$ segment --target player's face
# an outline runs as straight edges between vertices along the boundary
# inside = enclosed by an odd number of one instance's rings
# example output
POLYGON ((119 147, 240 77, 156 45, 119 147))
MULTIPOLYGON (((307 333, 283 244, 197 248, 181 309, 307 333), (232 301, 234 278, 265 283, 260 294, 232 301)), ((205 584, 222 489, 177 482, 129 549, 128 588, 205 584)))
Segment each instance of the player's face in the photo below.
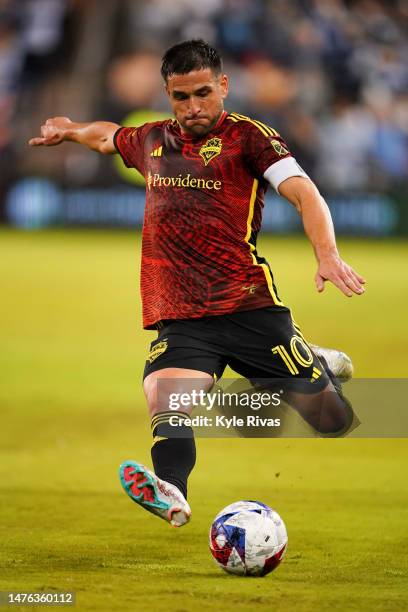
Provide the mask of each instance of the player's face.
POLYGON ((169 77, 166 85, 166 89, 172 108, 173 112, 183 131, 193 136, 204 136, 215 126, 223 111, 223 101, 228 92, 228 79, 226 75, 214 75, 210 67, 185 74, 174 74, 169 77))

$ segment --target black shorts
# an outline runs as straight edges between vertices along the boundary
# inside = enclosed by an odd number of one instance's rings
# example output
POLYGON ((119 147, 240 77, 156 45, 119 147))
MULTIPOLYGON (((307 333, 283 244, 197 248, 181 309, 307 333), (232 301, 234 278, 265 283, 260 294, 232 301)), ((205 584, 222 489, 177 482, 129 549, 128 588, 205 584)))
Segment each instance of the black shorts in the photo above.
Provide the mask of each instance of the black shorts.
POLYGON ((293 390, 298 390, 304 393, 317 393, 326 387, 329 382, 329 378, 320 362, 304 339, 300 330, 294 322, 289 309, 282 306, 274 306, 254 310, 223 315, 191 319, 163 321, 158 337, 151 345, 144 372, 144 378, 154 371, 172 367, 190 369, 205 372, 219 380, 228 364, 236 372, 255 384, 261 381, 270 381, 272 387, 274 380, 285 380, 293 390))

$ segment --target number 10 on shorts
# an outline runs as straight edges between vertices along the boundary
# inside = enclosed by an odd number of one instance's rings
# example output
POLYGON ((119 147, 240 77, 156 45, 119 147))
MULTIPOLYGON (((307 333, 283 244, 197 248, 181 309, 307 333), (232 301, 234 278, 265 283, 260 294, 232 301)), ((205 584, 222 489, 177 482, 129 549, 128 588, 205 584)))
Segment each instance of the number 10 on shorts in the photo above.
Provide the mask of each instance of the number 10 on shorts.
POLYGON ((291 338, 290 345, 290 354, 283 344, 271 348, 272 352, 280 357, 289 371, 293 375, 298 375, 299 371, 296 364, 306 368, 312 365, 313 361, 313 355, 310 349, 303 339, 299 336, 295 335, 291 338), (302 349, 302 353, 300 352, 300 348, 302 349))

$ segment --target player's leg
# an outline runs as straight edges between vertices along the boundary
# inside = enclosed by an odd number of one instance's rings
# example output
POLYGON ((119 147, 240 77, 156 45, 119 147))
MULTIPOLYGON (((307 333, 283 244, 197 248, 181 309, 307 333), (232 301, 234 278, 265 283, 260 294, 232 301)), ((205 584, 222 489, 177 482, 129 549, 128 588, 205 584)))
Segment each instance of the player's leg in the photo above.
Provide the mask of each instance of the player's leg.
POLYGON ((326 371, 331 373, 339 382, 339 384, 345 383, 352 378, 354 368, 350 357, 342 351, 329 348, 325 348, 309 343, 309 346, 313 352, 318 358, 324 367, 326 371))
POLYGON ((214 380, 208 373, 194 370, 179 368, 164 368, 148 374, 144 382, 144 390, 151 419, 153 442, 151 453, 154 469, 154 473, 142 464, 131 460, 125 461, 120 468, 120 474, 122 485, 130 497, 141 506, 169 522, 176 527, 182 526, 189 521, 191 513, 187 500, 187 480, 195 464, 196 454, 195 443, 193 431, 187 420, 193 408, 184 400, 182 410, 170 410, 171 402, 182 395, 185 399, 203 391, 207 392, 213 384, 214 380))
POLYGON ((341 396, 330 381, 324 390, 316 393, 304 393, 292 391, 288 391, 284 397, 285 401, 299 413, 305 421, 311 425, 317 432, 337 436, 341 435, 349 430, 353 422, 354 416, 351 406, 342 394, 341 396))
POLYGON ((187 499, 187 480, 195 464, 196 456, 195 442, 192 427, 185 422, 192 413, 193 405, 187 405, 187 400, 181 406, 177 400, 183 396, 185 400, 198 396, 201 391, 206 392, 210 390, 214 382, 214 378, 205 372, 195 370, 179 368, 166 368, 151 373, 144 379, 144 389, 151 421, 153 440, 151 454, 155 472, 158 477, 174 485, 182 492, 183 496, 187 499), (177 416, 177 425, 174 424, 177 416))
POLYGON ((175 321, 168 324, 162 329, 157 340, 152 343, 144 373, 144 390, 148 405, 153 435, 152 458, 155 472, 134 461, 127 461, 122 464, 120 471, 122 484, 131 498, 145 508, 176 526, 181 526, 189 520, 191 511, 186 500, 187 494, 187 479, 195 463, 195 443, 192 429, 187 420, 195 403, 202 393, 206 393, 214 384, 214 374, 220 377, 225 366, 221 357, 214 349, 210 350, 206 342, 207 326, 201 319, 196 321, 175 321))
POLYGON ((231 336, 234 340, 234 355, 228 362, 233 369, 256 384, 276 390, 276 384, 284 389, 283 399, 295 409, 319 433, 338 435, 346 430, 351 425, 353 418, 351 407, 340 391, 340 385, 332 384, 330 371, 323 358, 321 362, 305 340, 299 328, 294 324, 289 309, 282 307, 272 307, 225 316, 225 327, 229 326, 231 336))
MULTIPOLYGON (((343 352, 333 349, 320 347, 312 344, 308 344, 309 348, 318 360, 330 382, 324 389, 317 393, 310 394, 310 381, 306 378, 305 393, 289 391, 286 397, 287 403, 297 410, 304 420, 320 433, 336 436, 344 434, 359 422, 353 411, 352 406, 343 393, 342 384, 351 379, 353 374, 353 367, 350 357, 343 352)), ((302 337, 304 343, 306 343, 299 328, 295 325, 296 332, 302 337)))
MULTIPOLYGON (((335 387, 346 382, 352 378, 354 369, 350 357, 345 353, 336 349, 320 347, 309 342, 308 345, 324 367, 331 380, 334 378, 336 379, 335 387)), ((291 322, 295 333, 304 338, 301 330, 293 318, 292 314, 290 314, 291 322)))

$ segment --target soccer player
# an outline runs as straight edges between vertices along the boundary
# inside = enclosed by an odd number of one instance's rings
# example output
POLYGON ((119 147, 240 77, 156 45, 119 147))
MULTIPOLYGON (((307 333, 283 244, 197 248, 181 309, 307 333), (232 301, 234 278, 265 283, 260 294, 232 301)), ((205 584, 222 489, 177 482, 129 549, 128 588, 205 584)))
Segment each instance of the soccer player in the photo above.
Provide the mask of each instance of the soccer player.
POLYGON ((257 253, 256 240, 260 229, 265 192, 269 185, 296 207, 317 259, 316 287, 320 293, 328 280, 347 296, 364 293, 364 279, 339 257, 329 209, 314 184, 294 159, 281 136, 272 128, 254 119, 223 110, 228 91, 228 78, 223 72, 221 59, 217 51, 200 39, 176 44, 165 53, 161 70, 166 90, 175 118, 127 128, 108 122, 76 123, 65 117, 49 118, 41 128, 41 136, 30 139, 30 145, 54 146, 66 141, 77 142, 103 154, 119 153, 127 166, 138 169, 146 178, 146 204, 143 231, 141 281, 144 328, 158 330, 158 337, 151 344, 144 372, 144 389, 152 421, 154 473, 135 461, 126 461, 120 468, 122 484, 131 498, 143 507, 178 527, 189 521, 191 511, 187 501, 187 479, 195 463, 195 444, 192 430, 187 421, 192 406, 177 412, 179 423, 176 435, 169 421, 174 414, 169 408, 169 393, 209 391, 228 365, 251 381, 285 379, 291 382, 286 398, 318 432, 340 432, 349 427, 350 411, 335 377, 350 378, 352 370, 351 362, 343 353, 307 344, 278 293, 269 263, 257 253))

